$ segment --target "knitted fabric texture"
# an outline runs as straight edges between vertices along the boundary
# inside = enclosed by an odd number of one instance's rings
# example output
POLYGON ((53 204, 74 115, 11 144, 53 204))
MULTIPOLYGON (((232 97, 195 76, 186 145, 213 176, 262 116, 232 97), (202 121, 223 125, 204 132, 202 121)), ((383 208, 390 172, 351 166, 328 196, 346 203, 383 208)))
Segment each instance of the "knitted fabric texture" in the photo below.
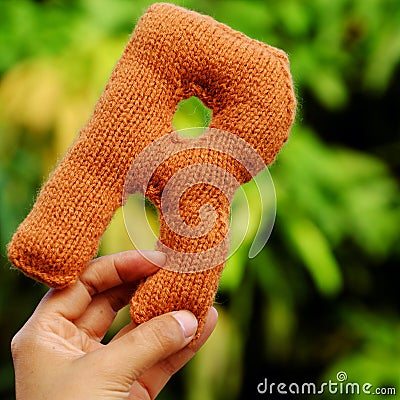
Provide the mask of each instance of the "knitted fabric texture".
MULTIPOLYGON (((26 274, 55 288, 63 288, 76 281, 90 259, 95 256, 101 236, 116 210, 123 202, 122 192, 131 165, 149 145, 172 132, 172 119, 180 100, 196 95, 213 112, 209 131, 199 141, 207 141, 221 130, 235 135, 252 147, 266 164, 270 164, 286 140, 295 115, 295 100, 288 61, 284 52, 250 38, 209 17, 170 4, 160 3, 151 6, 139 21, 96 106, 93 114, 72 147, 44 185, 31 212, 19 227, 8 247, 10 261, 26 274)), ((172 269, 162 269, 142 282, 135 292, 131 301, 131 313, 135 322, 141 323, 157 315, 179 309, 190 309, 198 318, 200 332, 209 308, 213 302, 224 263, 222 258, 220 264, 194 272, 177 272, 172 269)), ((179 205, 180 216, 188 226, 195 227, 199 222, 199 208, 205 204, 211 204, 217 212, 215 225, 208 234, 196 238, 179 235, 166 223, 164 214, 160 211, 160 233, 158 249, 172 249, 184 253, 194 253, 213 247, 227 236, 230 198, 213 186, 203 182, 182 195, 179 205)), ((251 179, 251 175, 228 153, 202 147, 176 153, 156 168, 144 192, 157 207, 161 209, 161 195, 169 179, 182 168, 189 165, 208 163, 224 169, 234 176, 240 184, 251 179)))

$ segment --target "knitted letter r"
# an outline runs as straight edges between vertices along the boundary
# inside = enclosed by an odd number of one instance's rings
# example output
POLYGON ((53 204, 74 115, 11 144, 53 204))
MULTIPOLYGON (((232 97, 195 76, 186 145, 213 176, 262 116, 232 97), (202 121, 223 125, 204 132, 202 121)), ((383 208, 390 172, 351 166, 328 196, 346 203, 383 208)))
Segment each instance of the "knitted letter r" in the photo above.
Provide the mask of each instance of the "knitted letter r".
MULTIPOLYGON (((140 181, 141 161, 151 163, 152 156, 141 158, 155 142, 159 150, 171 148, 171 155, 155 168, 146 187, 141 189, 160 210, 161 227, 158 248, 166 252, 169 264, 178 262, 173 254, 194 254, 207 251, 222 242, 227 237, 230 198, 205 180, 184 192, 179 202, 179 213, 185 225, 194 228, 200 223, 199 209, 209 203, 216 212, 215 225, 207 234, 185 235, 175 232, 167 220, 161 200, 169 179, 183 168, 204 164, 214 166, 204 170, 206 174, 214 176, 215 167, 227 171, 240 185, 253 177, 234 156, 224 151, 230 133, 244 146, 234 154, 245 154, 250 147, 266 165, 271 163, 286 140, 295 115, 295 100, 288 61, 284 52, 250 38, 209 17, 169 4, 159 3, 151 6, 141 18, 87 124, 81 131, 75 143, 44 185, 31 212, 19 227, 8 248, 9 259, 26 274, 55 288, 62 288, 76 281, 89 260, 96 254, 100 238, 116 210, 123 202, 122 192, 127 179, 140 181), (172 119, 179 101, 195 95, 213 112, 209 130, 188 148, 186 140, 173 136, 162 145, 162 139, 173 132, 172 119), (128 174, 132 165, 138 165, 139 175, 128 174)), ((199 330, 213 301, 225 260, 222 256, 216 265, 205 266, 201 271, 176 272, 172 266, 160 270, 139 285, 131 300, 131 314, 138 324, 165 312, 180 309, 189 309, 199 318, 199 330)))

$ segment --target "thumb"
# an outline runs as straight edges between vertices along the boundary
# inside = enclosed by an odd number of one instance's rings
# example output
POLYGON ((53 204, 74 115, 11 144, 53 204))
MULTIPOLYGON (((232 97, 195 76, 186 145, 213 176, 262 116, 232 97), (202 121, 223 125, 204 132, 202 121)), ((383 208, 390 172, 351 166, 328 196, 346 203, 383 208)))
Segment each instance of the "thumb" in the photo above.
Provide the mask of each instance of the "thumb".
POLYGON ((137 378, 154 365, 183 348, 192 340, 196 332, 198 324, 197 320, 191 312, 187 311, 179 311, 162 315, 142 324, 115 341, 110 343, 101 349, 91 353, 85 357, 89 362, 93 373, 98 376, 102 375, 104 380, 112 384, 122 385, 129 388, 137 378), (113 378, 113 382, 109 381, 113 378))

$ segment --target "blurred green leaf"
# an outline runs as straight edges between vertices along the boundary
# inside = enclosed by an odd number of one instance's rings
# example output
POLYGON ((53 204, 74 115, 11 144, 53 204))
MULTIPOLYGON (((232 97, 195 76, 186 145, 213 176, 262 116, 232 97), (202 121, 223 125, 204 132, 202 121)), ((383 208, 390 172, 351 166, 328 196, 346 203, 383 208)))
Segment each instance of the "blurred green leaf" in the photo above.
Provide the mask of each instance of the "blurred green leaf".
MULTIPOLYGON (((350 354, 344 356, 337 360, 328 370, 325 374, 326 380, 335 378, 338 371, 345 371, 348 376, 348 381, 362 384, 368 382, 372 384, 374 389, 378 387, 390 387, 395 388, 397 393, 400 383, 400 365, 398 361, 400 353, 399 339, 400 337, 400 327, 399 322, 385 316, 374 315, 369 312, 352 309, 343 311, 343 315, 348 325, 357 339, 357 345, 350 354)), ((355 399, 360 397, 355 395, 350 397, 355 399)), ((388 398, 397 398, 397 396, 388 396, 388 398)))
POLYGON ((297 251, 300 257, 309 271, 317 287, 322 294, 329 296, 338 294, 342 287, 342 278, 339 265, 338 265, 327 240, 321 232, 310 220, 300 219, 296 221, 292 219, 286 226, 287 231, 292 244, 297 251))
POLYGON ((199 354, 193 360, 186 370, 186 394, 185 398, 189 400, 200 400, 205 399, 214 400, 224 398, 235 398, 240 390, 242 372, 241 369, 242 347, 243 345, 238 331, 235 322, 223 309, 219 309, 219 319, 218 326, 212 336, 199 354))
POLYGON ((210 124, 212 114, 211 110, 204 106, 200 99, 194 96, 179 102, 178 107, 173 117, 172 124, 175 130, 183 130, 187 129, 188 130, 181 133, 190 138, 198 136, 202 133, 203 129, 199 129, 198 131, 192 128, 201 128, 206 127, 210 124))

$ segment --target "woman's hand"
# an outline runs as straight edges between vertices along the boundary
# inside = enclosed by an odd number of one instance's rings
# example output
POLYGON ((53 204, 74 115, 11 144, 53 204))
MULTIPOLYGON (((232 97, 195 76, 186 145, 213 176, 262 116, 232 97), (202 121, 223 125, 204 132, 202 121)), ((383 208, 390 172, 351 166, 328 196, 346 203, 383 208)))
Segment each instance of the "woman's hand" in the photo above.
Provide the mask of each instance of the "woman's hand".
POLYGON ((46 294, 29 320, 13 339, 12 348, 15 371, 17 400, 61 399, 154 399, 174 373, 187 363, 212 332, 217 322, 216 309, 211 309, 203 332, 194 349, 187 346, 197 330, 197 320, 189 311, 180 311, 163 315, 138 326, 132 322, 121 330, 108 345, 103 345, 101 341, 114 319, 118 310, 127 304, 138 280, 157 271, 157 267, 148 260, 161 265, 165 260, 163 253, 148 251, 145 258, 138 251, 129 251, 92 260, 76 284, 61 290, 51 290, 46 294))

